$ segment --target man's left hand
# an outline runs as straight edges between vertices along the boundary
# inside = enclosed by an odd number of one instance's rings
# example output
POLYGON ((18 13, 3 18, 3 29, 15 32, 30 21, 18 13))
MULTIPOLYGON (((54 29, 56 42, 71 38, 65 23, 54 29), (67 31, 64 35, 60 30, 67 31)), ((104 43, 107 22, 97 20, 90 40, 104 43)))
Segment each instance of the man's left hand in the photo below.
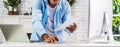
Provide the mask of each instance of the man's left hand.
POLYGON ((67 27, 66 27, 69 31, 70 29, 71 34, 72 33, 77 29, 77 24, 76 23, 72 23, 74 24, 67 27))

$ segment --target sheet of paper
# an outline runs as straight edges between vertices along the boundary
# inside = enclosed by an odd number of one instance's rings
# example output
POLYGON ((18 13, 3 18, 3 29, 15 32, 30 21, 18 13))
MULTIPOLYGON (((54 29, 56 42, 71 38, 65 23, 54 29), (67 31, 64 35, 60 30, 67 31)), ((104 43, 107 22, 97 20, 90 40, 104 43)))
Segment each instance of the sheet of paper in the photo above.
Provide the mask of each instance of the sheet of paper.
POLYGON ((76 23, 78 21, 77 18, 73 18, 66 20, 64 23, 56 28, 55 29, 54 31, 57 31, 67 29, 65 28, 69 26, 74 24, 72 23, 76 23))

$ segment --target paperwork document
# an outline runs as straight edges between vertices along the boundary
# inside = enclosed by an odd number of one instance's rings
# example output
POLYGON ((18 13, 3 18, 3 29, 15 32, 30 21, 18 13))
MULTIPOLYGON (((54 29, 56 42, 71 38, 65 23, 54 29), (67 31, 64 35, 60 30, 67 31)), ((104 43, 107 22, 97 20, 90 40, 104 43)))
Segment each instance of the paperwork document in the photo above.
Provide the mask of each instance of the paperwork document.
POLYGON ((78 21, 77 18, 73 18, 66 20, 64 23, 56 28, 55 29, 54 31, 57 31, 67 29, 65 28, 69 26, 74 24, 72 23, 76 23, 78 21))

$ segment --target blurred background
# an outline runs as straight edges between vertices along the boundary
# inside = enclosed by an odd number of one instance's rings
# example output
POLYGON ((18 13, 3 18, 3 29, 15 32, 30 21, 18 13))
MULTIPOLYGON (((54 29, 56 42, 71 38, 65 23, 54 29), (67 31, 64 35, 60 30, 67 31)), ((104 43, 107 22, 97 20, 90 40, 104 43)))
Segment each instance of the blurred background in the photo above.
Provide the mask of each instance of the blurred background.
MULTIPOLYGON (((32 18, 31 16, 32 12, 31 14, 32 10, 32 0, 0 0, 0 24, 20 24, 24 25, 24 29, 25 28, 27 32, 25 33, 31 33, 32 31, 32 26, 31 22, 32 24, 32 18), (12 3, 13 2, 15 3, 12 3)), ((89 0, 66 0, 70 3, 72 11, 72 12, 71 14, 73 18, 79 17, 80 18, 76 20, 78 20, 76 23, 78 24, 78 28, 77 29, 71 36, 67 35, 65 35, 66 40, 69 41, 79 41, 79 40, 88 38, 88 34, 89 34, 88 30, 89 14, 89 7, 90 3, 89 5, 89 0)), ((113 32, 115 40, 120 41, 120 0, 113 0, 113 22, 112 24, 113 28, 113 32)))

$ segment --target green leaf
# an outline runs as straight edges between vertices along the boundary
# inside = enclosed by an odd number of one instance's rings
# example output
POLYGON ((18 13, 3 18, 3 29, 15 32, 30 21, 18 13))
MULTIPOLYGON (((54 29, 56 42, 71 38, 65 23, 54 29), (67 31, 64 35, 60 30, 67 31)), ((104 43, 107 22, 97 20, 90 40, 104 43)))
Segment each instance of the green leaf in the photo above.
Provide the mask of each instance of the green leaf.
POLYGON ((67 0, 71 7, 75 2, 75 0, 67 0))
POLYGON ((18 7, 18 6, 21 2, 21 0, 8 0, 5 2, 4 0, 4 3, 7 7, 8 5, 14 8, 18 7))
POLYGON ((117 0, 117 2, 120 2, 120 0, 117 0))

